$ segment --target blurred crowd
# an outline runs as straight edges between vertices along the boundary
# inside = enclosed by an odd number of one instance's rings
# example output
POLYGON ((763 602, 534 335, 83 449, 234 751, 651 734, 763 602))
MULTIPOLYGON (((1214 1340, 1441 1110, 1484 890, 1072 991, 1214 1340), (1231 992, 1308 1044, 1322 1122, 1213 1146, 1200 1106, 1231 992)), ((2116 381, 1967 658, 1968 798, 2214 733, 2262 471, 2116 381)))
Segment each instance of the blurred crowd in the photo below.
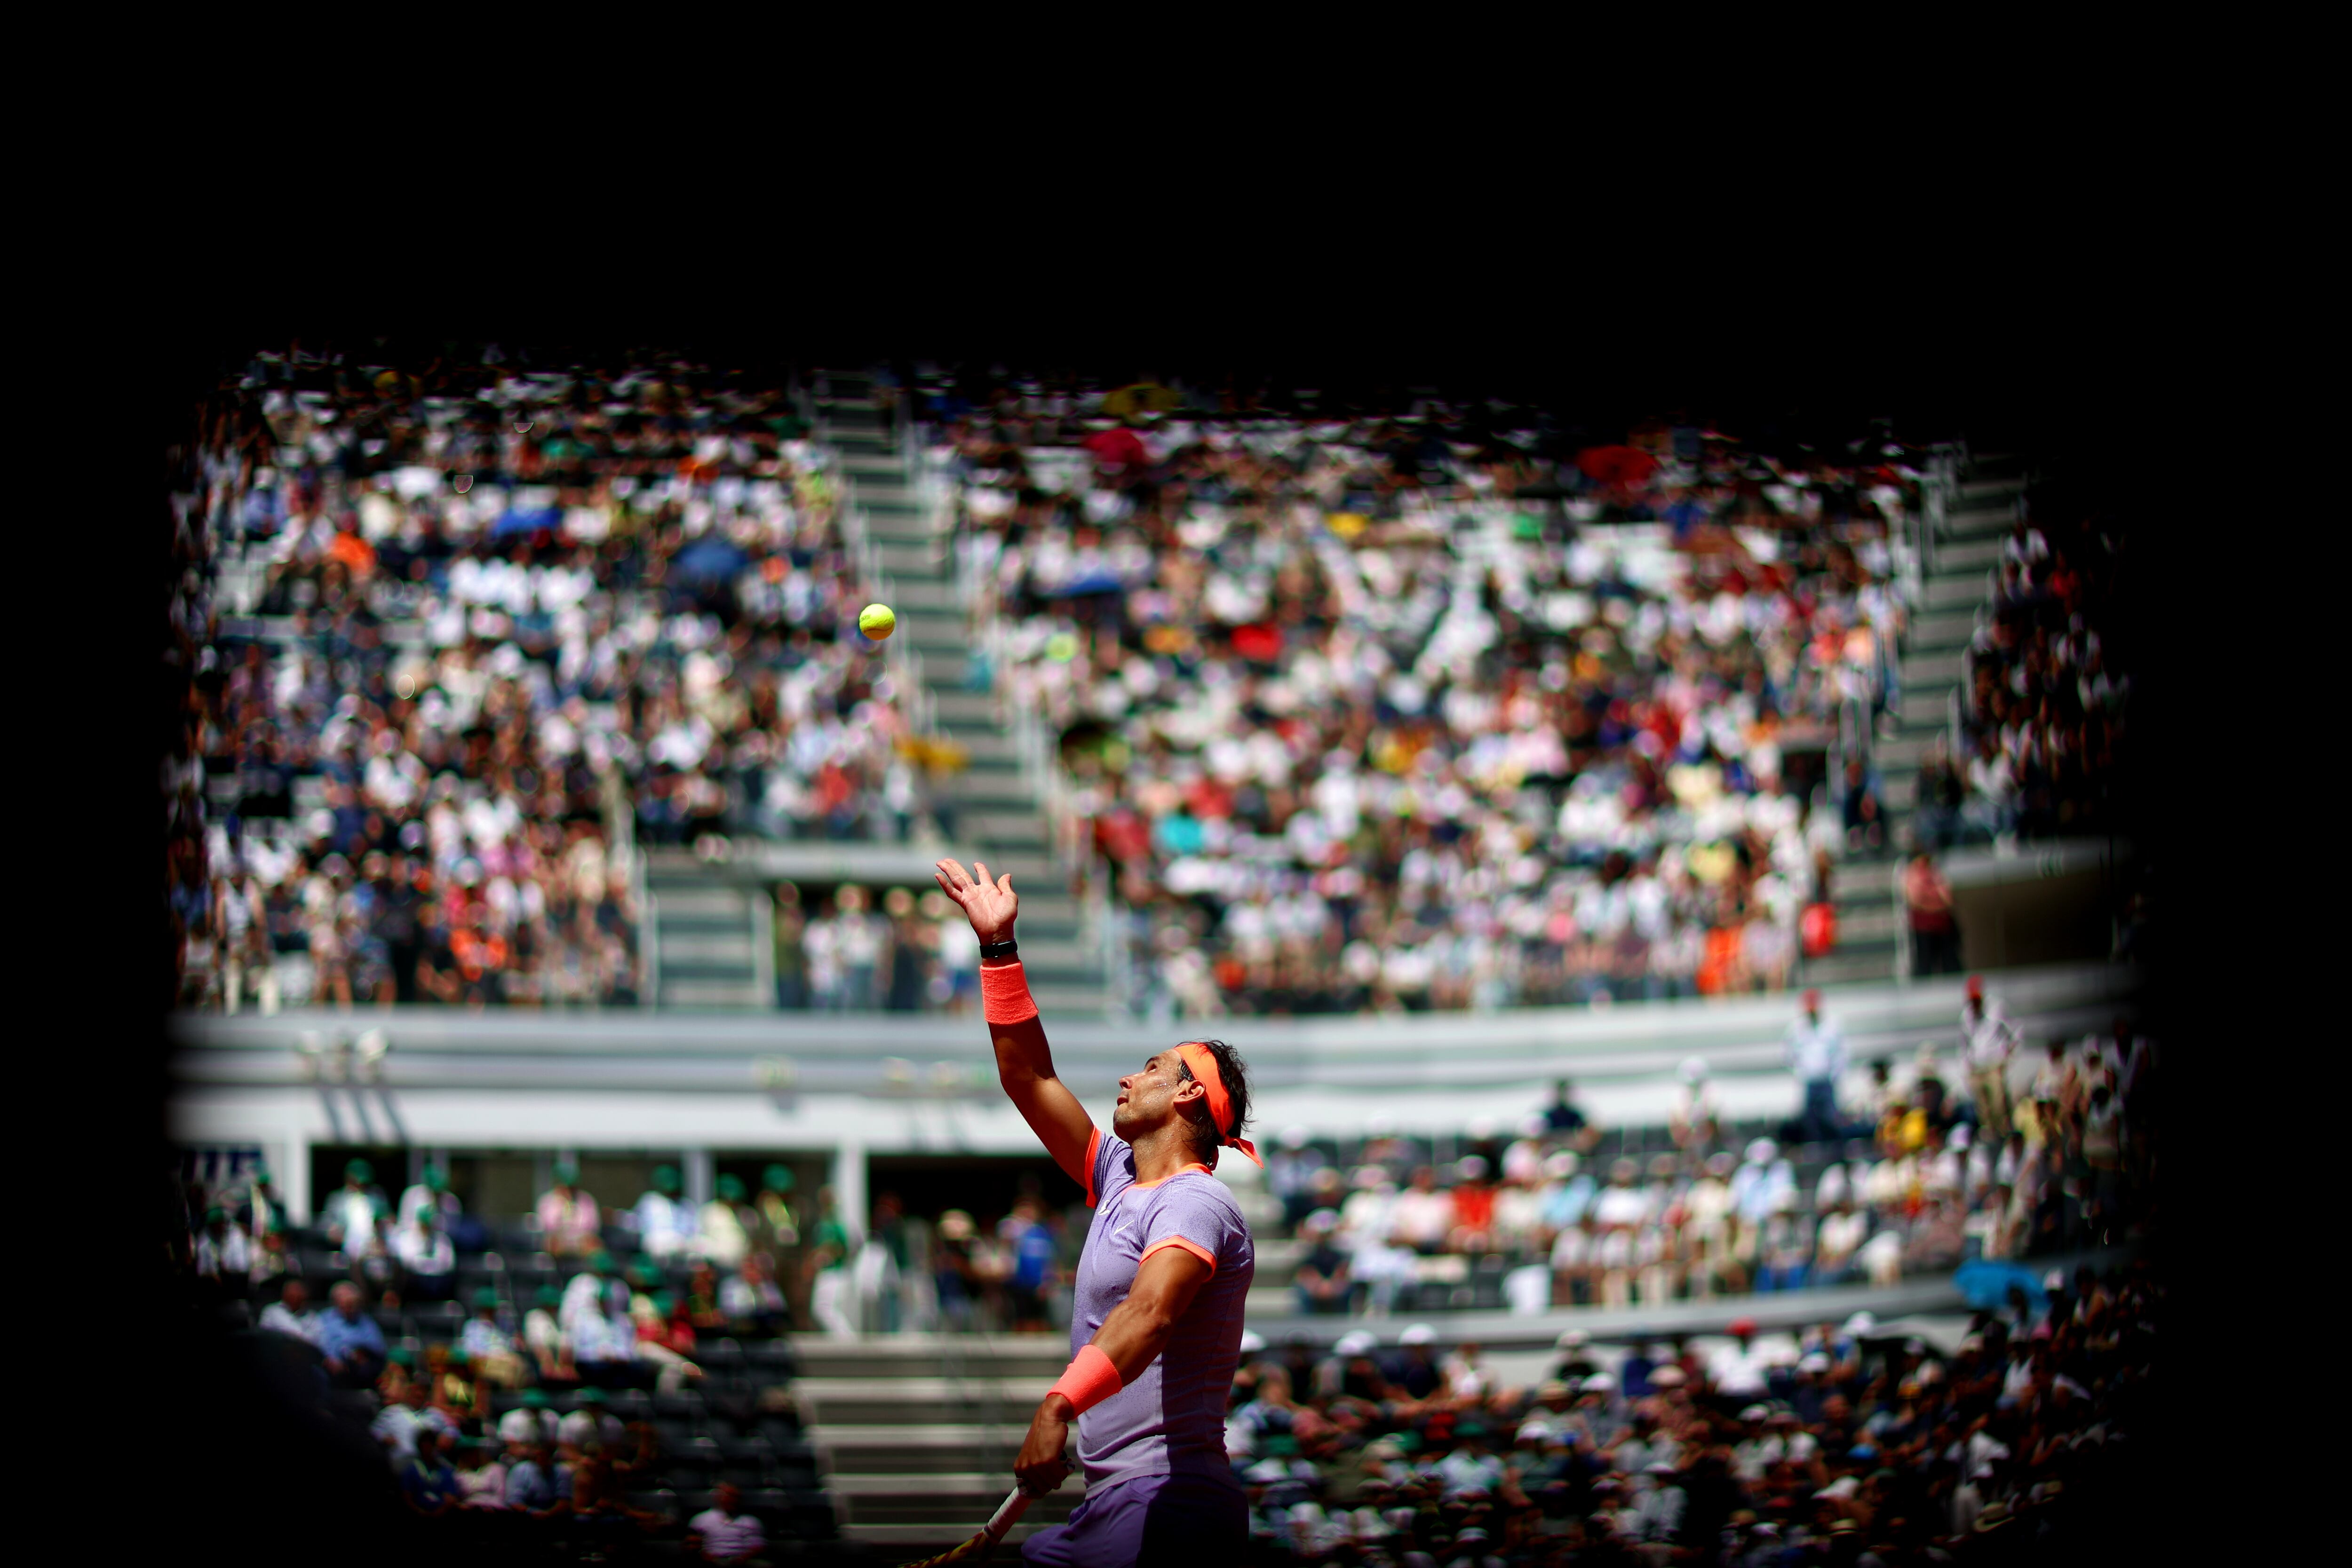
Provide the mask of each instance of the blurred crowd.
POLYGON ((392 999, 482 1005, 628 1004, 640 985, 631 846, 702 843, 716 836, 905 838, 918 797, 892 683, 853 623, 859 596, 838 527, 836 460, 813 444, 790 389, 656 354, 607 366, 534 366, 497 350, 399 368, 293 348, 224 378, 172 456, 177 568, 170 649, 186 685, 163 780, 173 824, 169 894, 184 956, 184 1000, 229 1008, 392 999))
POLYGON ((1388 1348, 1369 1330, 1346 1333, 1327 1353, 1298 1340, 1276 1351, 1248 1339, 1227 1423, 1227 1451, 1250 1499, 1255 1560, 1423 1568, 1582 1563, 1752 1564, 2037 1561, 2100 1548, 2151 1430, 2162 1292, 2144 1270, 2102 1276, 2089 1269, 2012 1288, 2000 1307, 1977 1312, 1949 1348, 1878 1327, 1868 1313, 1769 1336, 1743 1318, 1713 1343, 1637 1343, 1619 1356, 1569 1331, 1549 1377, 1532 1386, 1505 1387, 1474 1343, 1444 1349, 1429 1324, 1408 1326, 1388 1348))
POLYGON ((602 1206, 564 1164, 529 1215, 489 1220, 467 1211, 440 1169, 428 1166, 394 1199, 366 1160, 352 1160, 308 1227, 291 1224, 269 1171, 258 1166, 215 1183, 184 1183, 187 1227, 179 1260, 200 1301, 230 1314, 264 1345, 258 1356, 324 1410, 364 1430, 415 1512, 464 1521, 470 1538, 525 1549, 619 1550, 654 1535, 739 1537, 792 1525, 818 1538, 831 1533, 831 1516, 788 1392, 793 1362, 779 1334, 807 1321, 811 1298, 852 1250, 825 1191, 803 1210, 789 1166, 769 1166, 755 1191, 734 1174, 719 1174, 708 1199, 689 1201, 676 1166, 655 1167, 647 1189, 626 1207, 602 1206))
POLYGON ((1296 1305, 1301 1313, 1360 1315, 1473 1307, 1535 1313, 1558 1305, 1633 1306, 1839 1284, 1878 1283, 2123 1241, 2154 1222, 2156 1050, 2121 1017, 2107 1031, 2030 1051, 1998 1003, 1973 988, 1956 1030, 1908 1058, 1871 1062, 1867 1098, 1848 1106, 1835 1089, 1847 1069, 1837 1028, 1813 1007, 1790 1027, 1790 1067, 1807 1091, 1803 1112, 1783 1123, 1739 1125, 1725 1116, 1706 1060, 1684 1062, 1665 1128, 1604 1132, 1583 1113, 1569 1083, 1509 1136, 1478 1126, 1446 1149, 1385 1133, 1343 1144, 1287 1129, 1268 1158, 1268 1186, 1279 1208, 1259 1222, 1261 1234, 1297 1239, 1296 1305))
POLYGON ((2025 497, 1991 571, 1991 603, 1980 615, 1966 660, 1958 751, 1939 743, 1922 758, 1914 828, 1920 842, 1929 848, 2005 838, 2044 838, 2104 832, 2113 821, 2111 793, 2126 737, 2130 679, 2105 642, 2125 569, 2125 534, 2117 519, 2063 489, 2044 488, 2025 497))
POLYGON ((905 886, 877 891, 849 883, 823 894, 786 882, 776 886, 773 926, 778 1007, 791 1009, 968 1012, 978 996, 979 947, 968 924, 935 886, 919 895, 905 886))
POLYGON ((1444 1009, 1708 994, 1786 986, 1808 939, 1808 906, 1827 906, 1832 851, 1884 834, 1859 741, 1899 695, 1895 646, 1907 618, 1906 528, 1921 476, 1882 431, 1834 451, 1762 452, 1701 426, 1658 424, 1589 445, 1535 410, 1424 400, 1380 418, 1251 411, 1150 382, 1102 392, 1030 382, 1000 387, 991 406, 926 402, 932 460, 956 486, 966 579, 979 584, 995 679, 1058 733, 1095 847, 1113 868, 1151 999, 1180 1014, 1444 1009), (1850 775, 1823 776, 1842 732, 1855 757, 1850 775))

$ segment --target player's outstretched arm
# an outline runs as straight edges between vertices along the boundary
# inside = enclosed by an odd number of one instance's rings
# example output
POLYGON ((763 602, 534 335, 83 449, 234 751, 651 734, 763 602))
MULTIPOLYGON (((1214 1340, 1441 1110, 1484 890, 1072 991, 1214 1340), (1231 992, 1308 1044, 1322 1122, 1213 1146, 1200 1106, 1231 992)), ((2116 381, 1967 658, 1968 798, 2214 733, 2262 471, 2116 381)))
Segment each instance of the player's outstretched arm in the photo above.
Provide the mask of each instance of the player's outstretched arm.
MULTIPOLYGON (((1002 1085, 1055 1161, 1082 1186, 1090 1186, 1086 1161, 1095 1127, 1078 1098, 1056 1078, 1042 1020, 1032 1011, 1024 1019, 989 1023, 1002 1085)), ((943 891, 963 909, 982 945, 1013 940, 1018 898, 1007 872, 992 882, 983 862, 975 862, 976 877, 951 858, 936 862, 935 877, 943 891)), ((1017 967, 1017 958, 983 959, 982 969, 1017 967)))

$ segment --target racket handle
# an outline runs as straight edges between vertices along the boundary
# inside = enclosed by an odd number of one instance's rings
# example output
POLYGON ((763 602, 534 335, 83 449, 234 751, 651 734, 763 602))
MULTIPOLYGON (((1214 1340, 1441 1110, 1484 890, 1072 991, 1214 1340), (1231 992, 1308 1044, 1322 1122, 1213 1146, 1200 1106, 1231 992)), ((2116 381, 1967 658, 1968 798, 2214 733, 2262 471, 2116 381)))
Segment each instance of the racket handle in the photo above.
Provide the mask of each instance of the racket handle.
POLYGON ((1000 1542, 1024 1514, 1031 1500, 1029 1495, 1016 1487, 1006 1498, 988 1521, 984 1532, 992 1542, 1000 1542))

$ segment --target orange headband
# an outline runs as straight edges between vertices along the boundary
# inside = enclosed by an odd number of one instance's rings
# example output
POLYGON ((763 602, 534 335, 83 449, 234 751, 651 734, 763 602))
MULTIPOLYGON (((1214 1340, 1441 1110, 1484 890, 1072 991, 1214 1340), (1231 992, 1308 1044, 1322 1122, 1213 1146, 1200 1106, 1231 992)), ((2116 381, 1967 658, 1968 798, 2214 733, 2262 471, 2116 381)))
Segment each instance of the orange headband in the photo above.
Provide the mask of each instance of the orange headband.
MULTIPOLYGON (((1193 1079, 1203 1086, 1213 1124, 1222 1136, 1231 1124, 1231 1101, 1214 1054, 1199 1042, 1184 1042, 1175 1047, 1175 1052, 1189 1069, 1193 1079)), ((1223 1136, 1223 1146, 1235 1148, 1263 1168, 1263 1162, 1249 1141, 1231 1136, 1223 1136)))

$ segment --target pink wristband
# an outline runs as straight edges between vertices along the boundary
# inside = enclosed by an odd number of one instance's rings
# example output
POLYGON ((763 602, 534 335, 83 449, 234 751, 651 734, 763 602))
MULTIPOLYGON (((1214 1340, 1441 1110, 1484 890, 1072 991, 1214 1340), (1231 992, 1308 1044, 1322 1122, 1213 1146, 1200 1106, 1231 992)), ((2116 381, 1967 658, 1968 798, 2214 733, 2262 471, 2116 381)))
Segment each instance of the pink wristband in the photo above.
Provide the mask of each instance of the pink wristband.
POLYGON ((1112 1360, 1092 1343, 1082 1348, 1048 1393, 1058 1393, 1068 1398, 1079 1415, 1123 1389, 1123 1383, 1112 1360))
POLYGON ((979 972, 984 1019, 989 1024, 1013 1024, 1038 1017, 1038 1010, 1027 987, 1023 966, 1017 961, 1005 965, 982 967, 979 972))

